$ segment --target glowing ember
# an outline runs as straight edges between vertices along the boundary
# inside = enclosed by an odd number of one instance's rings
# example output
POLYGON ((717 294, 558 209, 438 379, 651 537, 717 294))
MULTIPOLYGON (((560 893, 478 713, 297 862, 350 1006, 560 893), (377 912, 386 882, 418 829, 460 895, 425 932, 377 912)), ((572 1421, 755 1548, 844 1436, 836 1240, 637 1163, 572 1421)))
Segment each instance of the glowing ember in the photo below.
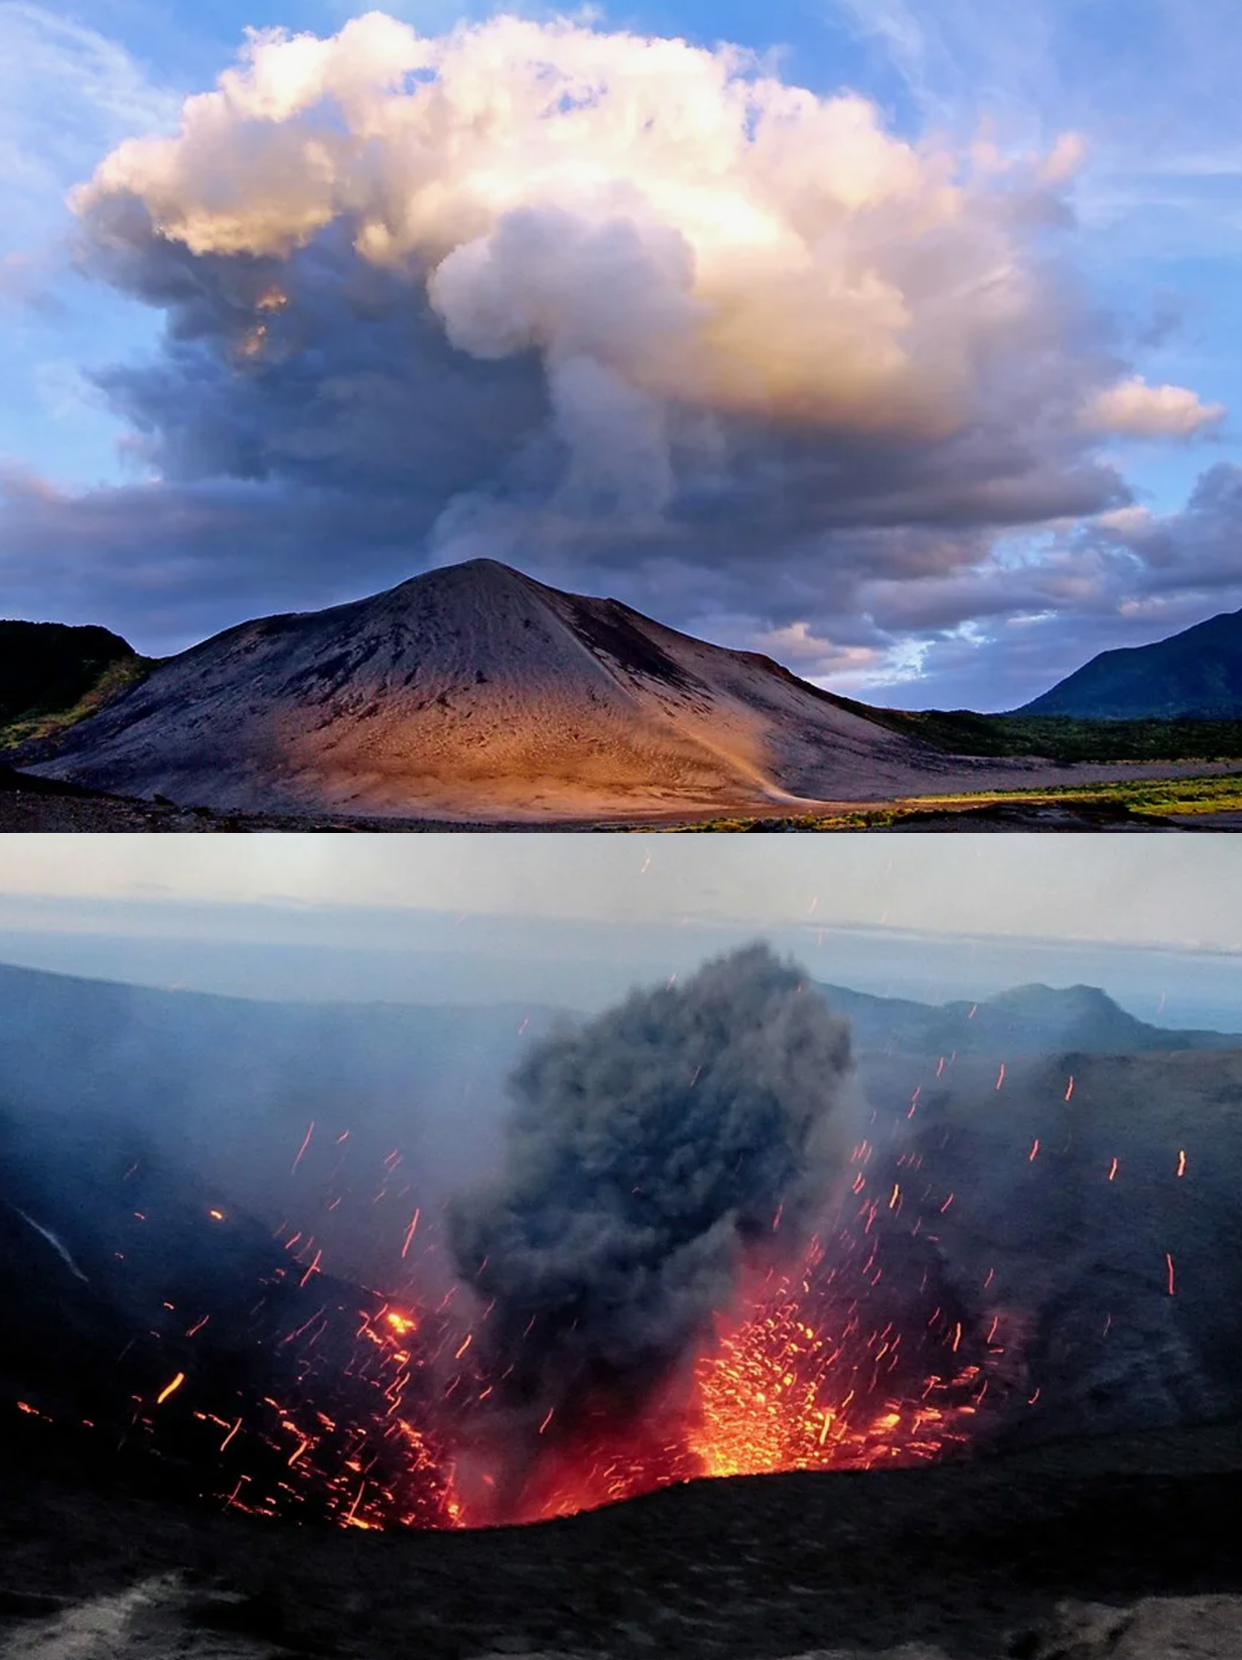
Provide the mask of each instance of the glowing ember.
MULTIPOLYGON (((422 1292, 410 1281, 399 1304, 377 1296, 357 1308, 358 1289, 328 1278, 313 1241, 262 1285, 257 1308, 270 1297, 289 1323, 254 1329, 270 1394, 251 1393, 242 1377, 223 1389, 190 1360, 147 1398, 165 1410, 145 1414, 137 1392, 134 1424, 156 1448, 191 1468, 212 1470, 203 1497, 259 1517, 322 1517, 349 1528, 451 1528, 532 1521, 607 1504, 693 1478, 928 1462, 966 1449, 1003 1352, 1004 1311, 947 1307, 918 1218, 901 1214, 912 1203, 891 1170, 874 1170, 875 1199, 854 1192, 847 1173, 841 1198, 792 1270, 745 1266, 732 1305, 721 1309, 695 1349, 640 1400, 626 1400, 605 1380, 563 1412, 543 1403, 522 1430, 507 1414, 491 1415, 500 1376, 485 1373, 495 1355, 479 1337, 492 1314, 458 1287, 422 1292), (527 1449, 514 1459, 514 1437, 527 1449)), ((436 1262, 440 1239, 435 1225, 423 1237, 420 1277, 436 1262)), ((174 1329, 198 1353, 207 1315, 174 1329)), ((876 1148, 866 1139, 855 1149, 855 1162, 872 1170, 876 1148)))
MULTIPOLYGON (((148 1437, 220 1473, 203 1496, 260 1517, 318 1515, 352 1528, 444 1528, 532 1521, 606 1504, 697 1477, 927 1462, 965 1449, 1002 1353, 1003 1312, 940 1307, 915 1223, 903 1218, 901 1184, 877 1179, 875 1200, 846 1188, 846 1211, 790 1272, 754 1269, 685 1364, 639 1403, 619 1400, 603 1389, 567 1423, 550 1407, 530 1422, 530 1454, 518 1474, 486 1411, 499 1377, 486 1377, 475 1333, 491 1310, 411 1290, 400 1306, 379 1298, 361 1310, 338 1298, 345 1287, 332 1281, 320 1304, 306 1287, 320 1251, 275 1272, 296 1293, 296 1323, 264 1344, 289 1381, 266 1396, 215 1397, 191 1365, 177 1371, 154 1398, 167 1411, 135 1420, 148 1437)), ((875 1150, 866 1141, 855 1152, 867 1164, 875 1150)), ((207 1321, 202 1315, 182 1334, 198 1334, 207 1321)))
MULTIPOLYGON (((149 1448, 220 1508, 362 1528, 446 1528, 527 1522, 587 1509, 695 1478, 925 1463, 964 1451, 1015 1386, 1032 1402, 1011 1320, 980 1271, 970 1295, 952 1289, 935 1230, 956 1199, 931 1179, 904 1126, 935 1111, 916 1089, 892 1115, 845 1127, 847 1045, 829 1016, 760 963, 763 995, 779 996, 794 1038, 781 1047, 738 1044, 738 1062, 758 1069, 746 1100, 756 1123, 733 1147, 728 1077, 677 1028, 666 1090, 699 1139, 663 1145, 663 1119, 630 1146, 627 1113, 600 1114, 583 1132, 572 1090, 562 1100, 566 1148, 589 1147, 572 1171, 486 1201, 465 1246, 441 1213, 416 1207, 410 1165, 398 1146, 359 1171, 361 1135, 312 1121, 283 1155, 299 1212, 270 1237, 236 1209, 232 1221, 198 1189, 176 1227, 191 1229, 213 1271, 149 1293, 131 1265, 135 1335, 106 1427, 130 1446, 149 1448), (321 1220, 345 1199, 378 1218, 383 1251, 356 1259, 385 1263, 383 1292, 337 1277, 339 1238, 321 1220), (797 1109, 773 1130, 766 1115, 768 1067, 791 1056, 799 1060, 786 1082, 797 1109), (842 1132, 813 1156, 829 1074, 842 1100, 842 1132), (577 1224, 602 1217, 588 1275, 577 1224), (550 1235, 544 1206, 547 1192, 564 1195, 550 1235), (531 1277, 515 1297, 513 1262, 531 1277), (515 1216, 524 1224, 516 1248, 506 1229, 515 1216)), ((173 1223, 135 1187, 124 1189, 125 1239, 148 1240, 173 1223)), ((625 1033, 646 1069, 649 1025, 627 1004, 625 1033)), ((1056 1144, 1022 1140, 1035 1180, 1056 1161, 1056 1144)), ((157 1237, 150 1245, 150 1285, 160 1285, 175 1248, 157 1237)), ((683 1005, 658 993, 650 1019, 682 1019, 683 1005)), ((524 1130, 543 1125, 542 1094, 530 1083, 534 1105, 524 1130)))
POLYGON ((738 1326, 721 1322, 718 1352, 702 1358, 695 1373, 702 1419, 692 1445, 703 1474, 717 1476, 766 1473, 793 1469, 865 1467, 889 1461, 913 1462, 934 1458, 967 1439, 965 1424, 976 1408, 967 1395, 978 1376, 978 1367, 948 1378, 930 1374, 921 1393, 911 1398, 884 1389, 886 1373, 898 1366, 901 1335, 890 1330, 861 1334, 857 1318, 844 1307, 817 1330, 806 1321, 788 1280, 782 1280, 771 1297, 738 1326))

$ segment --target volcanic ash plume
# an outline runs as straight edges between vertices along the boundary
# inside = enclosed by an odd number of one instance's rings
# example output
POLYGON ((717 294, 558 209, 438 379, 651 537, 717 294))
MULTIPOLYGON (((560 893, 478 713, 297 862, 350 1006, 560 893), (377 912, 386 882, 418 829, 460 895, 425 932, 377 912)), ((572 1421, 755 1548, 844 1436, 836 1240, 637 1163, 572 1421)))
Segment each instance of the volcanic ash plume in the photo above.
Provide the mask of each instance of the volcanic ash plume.
POLYGON ((622 1005, 578 1029, 552 1034, 533 1050, 514 1074, 504 1169, 496 1183, 454 1202, 449 1231, 457 1270, 489 1309, 476 1334, 496 1362, 486 1369, 497 1382, 489 1405, 503 1414, 516 1451, 534 1432, 569 1433, 603 1401, 611 1419, 635 1416, 710 1332, 712 1312, 728 1306, 743 1266, 789 1260, 807 1244, 813 1214, 844 1157, 833 1120, 852 1070, 848 1029, 806 985, 799 971, 757 945, 709 963, 684 985, 633 993, 622 1005))
MULTIPOLYGON (((500 15, 431 35, 372 10, 328 38, 251 30, 236 64, 184 102, 179 129, 127 138, 73 194, 81 268, 169 318, 159 358, 100 370, 94 378, 162 484, 79 506, 10 470, 6 540, 19 532, 43 567, 49 542, 98 541, 97 515, 137 514, 133 556, 150 542, 235 606, 337 593, 341 560, 378 580, 486 555, 560 587, 607 591, 683 627, 710 611, 755 619, 757 644, 840 669, 846 641, 886 650, 892 631, 962 619, 994 575, 1015 604, 1056 589, 1056 575, 981 570, 996 529, 1126 509, 1132 493, 1100 443, 1107 432, 1190 437, 1223 417, 1188 388, 1148 386, 1115 353, 1121 334, 1052 254, 1057 228, 1072 229, 1074 179, 1087 149, 1068 132, 1043 153, 898 136, 879 107, 854 92, 819 93, 778 78, 762 56, 568 21, 500 15), (228 582, 206 580, 224 545, 231 549, 228 582)), ((1140 528, 1099 521, 1119 547, 1140 528)))

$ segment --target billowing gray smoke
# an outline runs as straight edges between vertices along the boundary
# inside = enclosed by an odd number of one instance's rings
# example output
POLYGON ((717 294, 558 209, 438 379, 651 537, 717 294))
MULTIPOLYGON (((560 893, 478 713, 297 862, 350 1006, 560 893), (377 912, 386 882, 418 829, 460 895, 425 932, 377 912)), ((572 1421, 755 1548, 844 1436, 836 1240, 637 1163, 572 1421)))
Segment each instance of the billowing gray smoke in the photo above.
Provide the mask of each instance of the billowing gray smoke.
MULTIPOLYGON (((801 673, 837 674, 890 649, 894 636, 947 636, 968 619, 1069 611, 1061 562, 1086 556, 1093 574, 1064 668, 1089 655, 1081 632, 1112 596, 1165 592, 1174 552, 1200 583, 1227 563, 1240 469, 1222 461, 1181 515, 1105 514, 1133 503, 1108 435, 1187 439, 1224 418, 1188 388, 1150 385, 1128 371, 1134 323, 1106 313, 1072 271, 1075 175, 1086 151, 1067 133, 1042 155, 939 135, 900 137, 880 107, 855 93, 793 85, 751 52, 567 21, 500 15, 431 33, 369 9, 326 38, 262 29, 218 81, 112 150, 73 196, 79 269, 168 318, 162 349, 93 376, 157 481, 68 493, 12 465, 0 477, 6 583, 42 614, 59 580, 61 609, 120 620, 169 646, 259 612, 321 604, 401 581, 424 567, 490 555, 564 589, 608 594, 695 633, 709 617, 737 643, 794 654, 801 673), (1019 562, 996 553, 998 533, 1083 518, 1072 542, 1019 562)), ((1007 630, 999 672, 1036 691, 1051 678, 1040 629, 1007 630)), ((62 45, 18 6, 38 63, 59 61, 62 45)))
POLYGON ((450 1238, 458 1272, 491 1308, 476 1337, 508 1370, 497 1390, 497 1404, 533 1417, 556 1409, 561 1427, 570 1428, 576 1408, 606 1391, 613 1413, 637 1406, 706 1330, 713 1310, 725 1304, 745 1257, 788 1253, 800 1246, 841 1157, 833 1118, 852 1071, 849 1031, 793 967, 757 944, 711 962, 683 985, 632 993, 623 1004, 578 1029, 555 1033, 538 1043, 514 1074, 504 1167, 496 1182, 457 1201, 450 1212, 450 1238))

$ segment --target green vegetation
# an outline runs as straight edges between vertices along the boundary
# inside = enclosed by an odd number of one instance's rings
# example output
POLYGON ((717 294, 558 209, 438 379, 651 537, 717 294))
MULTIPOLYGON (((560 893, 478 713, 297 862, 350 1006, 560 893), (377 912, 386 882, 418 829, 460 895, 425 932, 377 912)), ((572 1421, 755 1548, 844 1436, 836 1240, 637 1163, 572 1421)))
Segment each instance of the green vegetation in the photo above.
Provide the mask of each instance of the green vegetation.
MULTIPOLYGON (((1242 775, 1109 782, 1057 788, 968 793, 910 798, 874 807, 842 808, 828 813, 766 818, 721 817, 669 828, 669 833, 800 831, 804 832, 859 831, 887 827, 894 824, 1007 807, 1068 807, 1102 811, 1117 819, 1168 818, 1242 811, 1242 775)), ((637 824, 626 829, 649 830, 656 826, 637 824)))
MULTIPOLYGON (((721 817, 697 823, 665 827, 669 833, 814 831, 859 830, 884 827, 900 819, 926 810, 923 802, 895 803, 881 808, 844 809, 834 813, 762 818, 721 817)), ((653 826, 645 824, 623 827, 633 831, 649 831, 653 826)))
POLYGON ((1091 720, 1068 716, 1036 716, 1016 714, 978 714, 968 711, 896 711, 849 703, 850 709, 888 728, 919 739, 949 753, 995 757, 1038 756, 1064 763, 1130 761, 1229 760, 1242 757, 1242 720, 1091 720))
POLYGON ((1168 779, 1120 781, 1048 790, 1031 790, 1008 792, 1003 796, 987 796, 985 800, 1039 803, 1071 803, 1118 806, 1137 816, 1169 816, 1242 811, 1242 775, 1209 775, 1168 779))
POLYGON ((138 656, 123 638, 97 626, 75 627, 60 624, 2 621, 0 625, 0 751, 9 751, 30 740, 51 739, 93 713, 146 677, 157 661, 138 656))

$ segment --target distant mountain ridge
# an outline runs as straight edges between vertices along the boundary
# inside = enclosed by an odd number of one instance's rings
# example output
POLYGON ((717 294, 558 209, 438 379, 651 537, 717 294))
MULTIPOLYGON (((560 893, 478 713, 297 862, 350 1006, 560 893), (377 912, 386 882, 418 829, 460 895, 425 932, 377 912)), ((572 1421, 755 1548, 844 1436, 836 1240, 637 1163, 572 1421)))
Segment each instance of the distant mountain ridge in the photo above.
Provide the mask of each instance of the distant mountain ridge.
POLYGON ((1145 646, 1104 651, 1039 697, 1011 713, 1023 715, 1058 715, 1089 719, 1236 719, 1242 716, 1242 612, 1219 614, 1182 632, 1145 646))
POLYGON ((833 985, 819 986, 833 1008, 851 1020, 857 1050, 927 1055, 959 1053, 1031 1054, 1061 1052, 1120 1054, 1189 1049, 1242 1048, 1242 1035, 1198 1030, 1173 1030, 1151 1025, 1128 1014, 1101 989, 1083 985, 1062 989, 1035 984, 1018 987, 977 1003, 962 1000, 939 1005, 876 996, 833 985))

